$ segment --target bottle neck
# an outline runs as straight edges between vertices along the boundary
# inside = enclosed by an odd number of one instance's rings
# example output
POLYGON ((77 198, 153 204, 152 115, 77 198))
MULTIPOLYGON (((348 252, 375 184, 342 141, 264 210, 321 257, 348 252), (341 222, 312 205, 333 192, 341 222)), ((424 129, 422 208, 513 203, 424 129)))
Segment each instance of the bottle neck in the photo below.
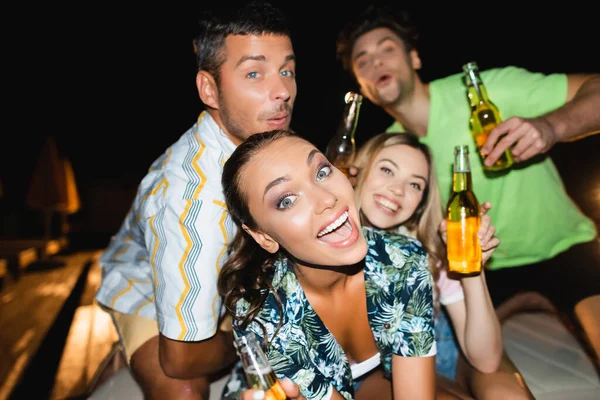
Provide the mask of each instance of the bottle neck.
POLYGON ((362 100, 362 95, 354 92, 347 92, 345 99, 345 107, 344 112, 336 133, 330 140, 327 145, 325 155, 332 164, 346 173, 355 155, 356 147, 354 138, 358 121, 358 117, 362 100))
POLYGON ((472 191, 472 181, 470 165, 468 154, 460 152, 455 155, 453 174, 453 191, 456 192, 472 191))
POLYGON ((347 104, 346 104, 342 120, 338 129, 338 135, 349 139, 354 142, 355 133, 358 121, 358 116, 360 107, 360 103, 359 99, 353 99, 347 104))
POLYGON ((472 183, 471 172, 454 172, 453 177, 453 192, 459 192, 472 191, 472 183))
POLYGON ((480 76, 478 71, 474 70, 469 70, 466 76, 466 83, 468 90, 468 96, 470 100, 472 106, 484 102, 489 102, 487 90, 480 76))

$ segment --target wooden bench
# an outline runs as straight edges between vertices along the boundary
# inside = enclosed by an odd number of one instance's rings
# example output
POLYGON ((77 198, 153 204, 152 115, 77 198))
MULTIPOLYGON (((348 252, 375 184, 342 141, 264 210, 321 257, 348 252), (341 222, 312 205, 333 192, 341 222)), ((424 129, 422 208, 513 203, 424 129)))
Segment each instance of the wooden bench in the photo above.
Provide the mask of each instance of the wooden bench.
POLYGON ((2 289, 0 307, 0 348, 4 349, 0 358, 0 399, 7 399, 17 388, 22 386, 22 377, 34 358, 43 342, 89 262, 91 253, 83 252, 61 257, 65 264, 63 268, 41 271, 31 271, 21 277, 7 288, 2 289))
POLYGON ((4 250, 9 251, 23 249, 33 249, 36 251, 39 258, 43 258, 57 254, 68 246, 68 239, 64 236, 59 238, 46 239, 40 238, 8 238, 0 239, 0 251, 4 250))
POLYGON ((592 354, 597 366, 597 369, 600 370, 600 294, 588 297, 580 301, 575 307, 575 313, 583 331, 584 336, 592 354))
POLYGON ((5 243, 0 243, 0 256, 4 261, 4 267, 6 271, 11 273, 16 278, 20 277, 20 274, 30 265, 38 260, 38 253, 36 249, 32 247, 24 247, 10 246, 5 243))

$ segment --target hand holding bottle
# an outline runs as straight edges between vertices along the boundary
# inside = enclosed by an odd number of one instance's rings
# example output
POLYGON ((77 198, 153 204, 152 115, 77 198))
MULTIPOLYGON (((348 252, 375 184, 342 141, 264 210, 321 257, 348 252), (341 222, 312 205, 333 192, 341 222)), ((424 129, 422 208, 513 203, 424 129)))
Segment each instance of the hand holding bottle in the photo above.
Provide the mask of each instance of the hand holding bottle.
POLYGON ((500 124, 502 120, 500 111, 488 96, 487 89, 480 74, 478 66, 476 62, 469 62, 463 66, 465 82, 467 89, 467 95, 471 108, 471 115, 469 121, 470 128, 477 148, 483 163, 483 169, 489 171, 500 171, 509 169, 513 163, 513 158, 510 147, 504 148, 493 161, 491 158, 485 158, 485 154, 482 149, 483 145, 489 142, 488 138, 492 130, 500 124))
POLYGON ((462 276, 480 274, 482 265, 482 249, 477 236, 481 223, 480 208, 479 202, 473 189, 468 145, 457 145, 454 149, 453 179, 452 192, 447 203, 446 211, 447 231, 447 249, 448 271, 462 276))
MULTIPOLYGON (((495 236, 496 228, 491 222, 491 217, 487 213, 491 207, 491 202, 485 202, 480 206, 481 222, 477 235, 479 239, 482 250, 482 265, 484 265, 491 257, 495 250, 500 245, 500 239, 495 236)), ((439 227, 439 232, 445 244, 447 240, 447 222, 444 218, 439 227)))
MULTIPOLYGON (((286 395, 288 399, 293 400, 307 400, 302 394, 297 384, 286 378, 281 381, 281 386, 286 395)), ((247 389, 240 395, 240 400, 260 400, 265 399, 265 393, 263 390, 253 389, 247 389)))
POLYGON ((539 154, 549 151, 553 145, 557 143, 558 139, 553 127, 544 117, 532 118, 511 117, 497 125, 490 133, 485 143, 481 149, 481 153, 485 158, 484 163, 486 166, 493 165, 504 153, 507 149, 511 149, 511 153, 515 161, 520 162, 524 161, 539 154))
POLYGON ((239 336, 234 332, 235 339, 234 343, 242 364, 245 373, 248 386, 255 390, 252 395, 254 399, 279 400, 286 400, 286 394, 282 386, 281 381, 277 377, 255 334, 251 332, 243 336, 239 336))

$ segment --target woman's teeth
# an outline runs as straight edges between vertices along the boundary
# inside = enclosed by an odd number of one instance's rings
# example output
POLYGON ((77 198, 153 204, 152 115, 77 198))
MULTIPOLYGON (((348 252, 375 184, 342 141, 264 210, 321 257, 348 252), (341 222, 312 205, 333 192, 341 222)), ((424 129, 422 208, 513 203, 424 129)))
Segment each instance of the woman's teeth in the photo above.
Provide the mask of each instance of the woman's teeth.
POLYGON ((349 216, 349 215, 348 211, 346 211, 337 219, 320 232, 319 231, 318 237, 322 237, 322 236, 331 232, 339 227, 346 222, 349 216))
POLYGON ((397 211, 398 207, 397 204, 396 204, 385 199, 379 199, 377 202, 381 205, 393 211, 397 211))

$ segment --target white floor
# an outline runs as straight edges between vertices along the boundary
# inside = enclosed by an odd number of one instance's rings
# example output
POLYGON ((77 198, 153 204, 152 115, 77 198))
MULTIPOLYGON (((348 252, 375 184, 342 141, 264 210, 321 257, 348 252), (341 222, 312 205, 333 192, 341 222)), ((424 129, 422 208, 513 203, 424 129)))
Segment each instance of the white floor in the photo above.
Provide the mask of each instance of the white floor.
MULTIPOLYGON (((537 400, 600 400, 600 379, 591 361, 579 344, 556 316, 542 313, 525 313, 514 316, 503 324, 503 335, 506 351, 522 373, 524 378, 537 400)), ((90 400, 143 400, 142 393, 127 369, 122 369, 92 395, 90 400)), ((210 400, 219 400, 227 375, 211 385, 210 400)))
MULTIPOLYGON (((105 383, 96 390, 93 395, 88 398, 88 400, 143 400, 143 396, 141 391, 127 368, 122 368, 105 383)), ((211 388, 209 400, 219 400, 222 390, 228 376, 226 376, 211 384, 211 388)))

